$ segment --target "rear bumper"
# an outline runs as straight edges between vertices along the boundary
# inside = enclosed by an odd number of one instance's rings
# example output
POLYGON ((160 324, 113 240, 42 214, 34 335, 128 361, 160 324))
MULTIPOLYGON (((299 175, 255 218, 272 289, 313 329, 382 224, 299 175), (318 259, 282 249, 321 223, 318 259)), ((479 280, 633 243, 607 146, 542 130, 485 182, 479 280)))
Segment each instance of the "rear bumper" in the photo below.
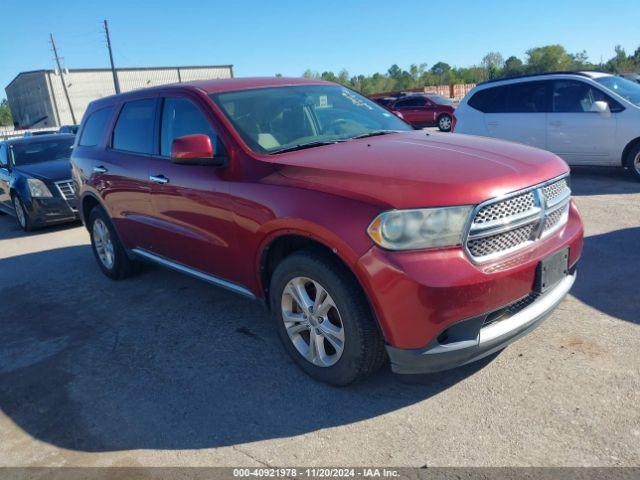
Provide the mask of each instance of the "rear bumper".
POLYGON ((435 372, 460 366, 480 359, 502 349, 510 343, 527 334, 543 322, 553 311, 568 293, 576 278, 576 273, 564 278, 559 284, 522 309, 502 320, 482 326, 492 312, 454 324, 450 329, 458 328, 458 332, 464 332, 460 337, 469 337, 471 333, 476 333, 475 338, 443 343, 439 341, 440 335, 423 349, 403 349, 390 346, 386 346, 394 373, 411 374, 435 372))

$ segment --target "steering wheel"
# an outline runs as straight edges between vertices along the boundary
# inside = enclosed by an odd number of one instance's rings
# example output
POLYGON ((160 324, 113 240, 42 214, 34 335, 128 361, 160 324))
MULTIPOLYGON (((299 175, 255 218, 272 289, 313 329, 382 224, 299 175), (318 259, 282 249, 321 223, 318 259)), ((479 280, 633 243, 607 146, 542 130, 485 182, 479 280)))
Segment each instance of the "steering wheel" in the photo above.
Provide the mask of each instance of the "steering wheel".
POLYGON ((330 132, 333 133, 345 133, 348 129, 343 127, 352 124, 358 127, 360 126, 358 123, 352 120, 344 119, 339 118, 332 121, 326 125, 323 129, 322 134, 330 132))

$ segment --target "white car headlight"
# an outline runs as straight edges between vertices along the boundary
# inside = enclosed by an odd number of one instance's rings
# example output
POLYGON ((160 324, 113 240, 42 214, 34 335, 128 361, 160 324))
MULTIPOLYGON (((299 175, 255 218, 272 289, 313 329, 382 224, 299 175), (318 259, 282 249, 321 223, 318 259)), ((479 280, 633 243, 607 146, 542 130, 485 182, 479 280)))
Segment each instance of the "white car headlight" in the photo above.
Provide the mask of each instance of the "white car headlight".
POLYGON ((460 245, 462 241, 463 232, 473 206, 457 206, 453 207, 430 208, 409 210, 394 210, 381 213, 369 225, 367 232, 374 242, 383 248, 391 250, 408 250, 460 245))
POLYGON ((49 198, 53 196, 51 192, 44 182, 41 181, 41 180, 29 178, 27 179, 28 185, 30 192, 32 198, 49 198))

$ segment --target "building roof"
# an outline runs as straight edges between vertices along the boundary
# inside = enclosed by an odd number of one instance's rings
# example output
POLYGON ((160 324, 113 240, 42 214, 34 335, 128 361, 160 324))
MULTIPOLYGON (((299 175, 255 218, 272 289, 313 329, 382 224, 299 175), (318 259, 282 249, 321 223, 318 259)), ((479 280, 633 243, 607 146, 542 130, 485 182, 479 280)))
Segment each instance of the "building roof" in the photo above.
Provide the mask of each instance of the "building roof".
MULTIPOLYGON (((226 68, 233 69, 233 65, 231 63, 226 65, 188 65, 166 66, 142 67, 128 67, 116 68, 117 73, 118 72, 143 71, 177 69, 199 69, 226 68)), ((29 71, 21 72, 16 75, 6 87, 7 88, 21 76, 24 75, 38 73, 53 73, 57 71, 53 69, 40 69, 29 71)), ((67 69, 68 73, 81 72, 110 72, 111 68, 79 68, 75 69, 67 69)))

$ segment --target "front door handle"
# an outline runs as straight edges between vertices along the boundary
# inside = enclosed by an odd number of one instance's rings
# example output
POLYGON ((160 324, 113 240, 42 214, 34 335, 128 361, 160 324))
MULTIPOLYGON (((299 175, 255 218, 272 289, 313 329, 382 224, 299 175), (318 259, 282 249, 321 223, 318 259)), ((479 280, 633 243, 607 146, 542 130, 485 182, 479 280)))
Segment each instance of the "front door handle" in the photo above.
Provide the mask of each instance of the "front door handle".
POLYGON ((108 169, 101 165, 93 167, 93 172, 96 173, 106 173, 108 169))
POLYGON ((562 126, 562 121, 551 121, 549 124, 549 125, 554 127, 558 127, 562 126))
POLYGON ((162 184, 164 184, 169 183, 169 179, 167 178, 163 175, 155 175, 149 177, 149 180, 155 183, 162 184))

